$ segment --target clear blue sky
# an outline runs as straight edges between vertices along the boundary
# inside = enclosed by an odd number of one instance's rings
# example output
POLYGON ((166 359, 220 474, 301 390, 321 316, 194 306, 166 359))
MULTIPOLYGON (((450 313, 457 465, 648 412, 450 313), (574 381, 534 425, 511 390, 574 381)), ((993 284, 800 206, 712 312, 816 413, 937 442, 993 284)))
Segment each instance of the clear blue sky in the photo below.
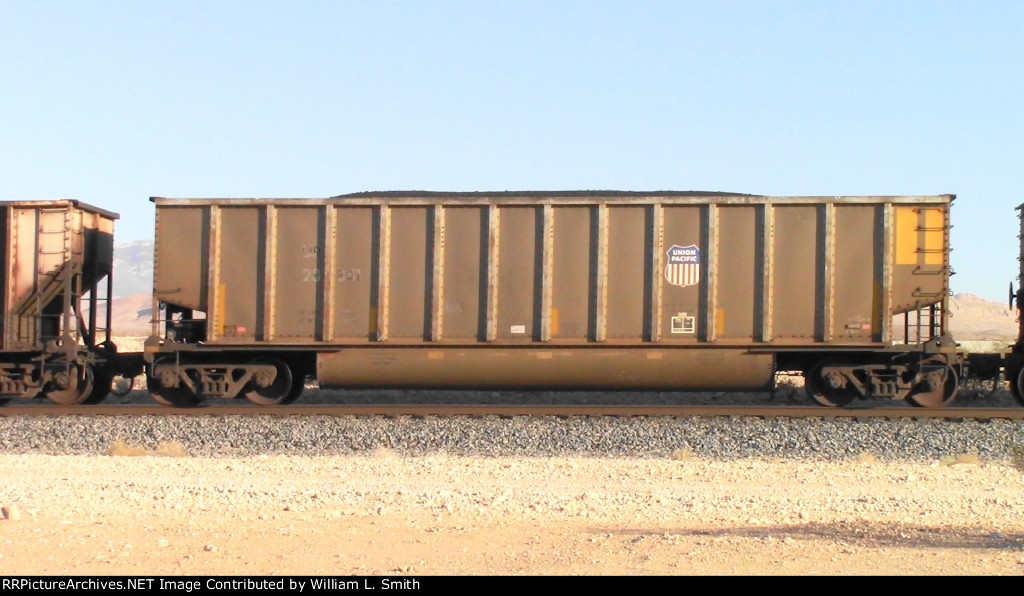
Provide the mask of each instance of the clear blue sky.
POLYGON ((147 197, 320 197, 365 190, 721 190, 771 195, 956 194, 952 289, 1002 301, 1017 272, 1018 231, 1014 207, 1023 201, 1024 131, 1024 1, 917 2, 836 0, 668 1, 321 1, 0 1, 0 200, 76 198, 120 212, 119 240, 151 238, 153 211, 147 197))

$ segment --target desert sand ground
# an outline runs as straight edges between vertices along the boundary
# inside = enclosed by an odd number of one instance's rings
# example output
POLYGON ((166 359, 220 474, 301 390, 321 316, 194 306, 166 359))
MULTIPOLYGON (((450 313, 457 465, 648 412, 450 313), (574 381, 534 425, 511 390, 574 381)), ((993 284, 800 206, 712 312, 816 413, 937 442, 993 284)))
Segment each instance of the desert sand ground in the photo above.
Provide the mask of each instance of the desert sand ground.
POLYGON ((851 574, 1020 575, 1024 570, 1024 475, 1008 463, 967 461, 958 465, 885 463, 868 456, 842 464, 799 461, 713 461, 680 454, 672 458, 490 458, 437 455, 405 458, 383 450, 367 456, 214 458, 192 457, 171 445, 161 454, 134 456, 132 449, 116 445, 108 456, 0 455, 0 500, 10 517, 0 522, 0 568, 4 575, 66 574, 87 575, 449 575, 580 574, 851 574))

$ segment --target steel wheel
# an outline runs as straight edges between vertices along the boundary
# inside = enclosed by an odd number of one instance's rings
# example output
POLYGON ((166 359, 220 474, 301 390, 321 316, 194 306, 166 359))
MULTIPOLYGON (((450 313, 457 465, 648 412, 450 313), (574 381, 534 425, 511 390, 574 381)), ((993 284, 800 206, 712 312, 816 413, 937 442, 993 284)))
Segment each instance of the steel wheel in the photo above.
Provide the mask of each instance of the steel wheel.
POLYGON ((194 407, 203 401, 198 397, 186 386, 179 386, 171 388, 164 387, 160 380, 151 377, 147 375, 147 387, 153 400, 163 405, 171 407, 182 408, 194 407))
MULTIPOLYGON (((944 370, 928 373, 937 375, 942 378, 933 381, 934 385, 932 389, 909 395, 907 399, 913 406, 929 408, 941 408, 953 401, 959 389, 959 379, 954 369, 947 363, 941 360, 928 360, 925 364, 945 367, 944 370)), ((922 381, 922 386, 927 381, 922 381)))
POLYGON ((298 379, 298 389, 296 393, 296 382, 288 365, 279 359, 254 359, 251 364, 272 365, 277 369, 277 375, 273 382, 264 387, 260 387, 256 378, 250 381, 243 393, 244 397, 254 404, 261 405, 277 405, 290 403, 297 399, 303 387, 302 379, 298 379))
POLYGON ((196 397, 188 388, 181 387, 171 388, 163 388, 155 389, 150 387, 150 395, 153 400, 163 405, 171 407, 182 408, 193 407, 201 403, 201 400, 196 397))
POLYGON ((305 379, 302 375, 293 379, 292 388, 288 395, 281 403, 281 405, 285 405, 293 403, 299 399, 305 388, 305 379))
POLYGON ((83 403, 90 404, 96 404, 100 403, 110 394, 111 390, 113 377, 109 368, 102 368, 94 371, 94 378, 93 389, 83 403))
POLYGON ((52 402, 61 405, 76 405, 86 402, 93 390, 94 384, 94 378, 92 368, 87 365, 83 366, 71 365, 66 372, 62 371, 54 375, 55 379, 49 383, 59 387, 48 391, 44 395, 52 402), (63 389, 58 385, 66 385, 63 389))
POLYGON ((1022 391, 1024 391, 1024 368, 1022 368, 1016 376, 1011 376, 1011 393, 1018 404, 1024 406, 1024 395, 1022 395, 1022 391))
POLYGON ((829 366, 840 364, 834 361, 823 361, 812 368, 809 372, 805 372, 805 389, 809 397, 821 406, 828 407, 844 407, 853 401, 857 396, 856 392, 849 387, 837 388, 830 386, 822 376, 824 369, 829 366))

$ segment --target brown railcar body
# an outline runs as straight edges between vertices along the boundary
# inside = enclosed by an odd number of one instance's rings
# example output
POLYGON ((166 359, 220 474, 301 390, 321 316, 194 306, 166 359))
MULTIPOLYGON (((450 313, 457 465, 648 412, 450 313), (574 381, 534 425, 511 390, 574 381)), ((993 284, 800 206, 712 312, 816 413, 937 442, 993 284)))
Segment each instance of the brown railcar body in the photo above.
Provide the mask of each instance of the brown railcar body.
POLYGON ((180 406, 204 397, 248 397, 259 403, 284 403, 296 398, 304 376, 314 374, 324 387, 456 387, 650 389, 767 389, 777 370, 803 370, 817 400, 826 405, 842 405, 855 398, 911 399, 920 405, 942 405, 956 393, 955 346, 948 334, 950 195, 886 197, 771 197, 722 193, 583 191, 579 192, 469 193, 396 192, 355 194, 323 199, 156 199, 156 249, 153 335, 147 343, 151 390, 162 402, 180 406))
POLYGON ((110 385, 114 348, 110 340, 110 300, 114 222, 119 215, 73 200, 53 201, 18 201, 0 202, 0 247, 5 268, 0 280, 0 302, 2 309, 0 336, 0 398, 45 396, 58 403, 70 404, 103 400, 110 385))

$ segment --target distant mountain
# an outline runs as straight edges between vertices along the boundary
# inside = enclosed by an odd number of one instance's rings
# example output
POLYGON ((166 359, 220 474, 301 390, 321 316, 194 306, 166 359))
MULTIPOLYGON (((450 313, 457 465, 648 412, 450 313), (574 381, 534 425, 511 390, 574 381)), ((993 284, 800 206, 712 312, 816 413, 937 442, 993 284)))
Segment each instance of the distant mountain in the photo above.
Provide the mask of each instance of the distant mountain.
POLYGON ((151 239, 131 242, 114 244, 114 275, 113 326, 117 336, 144 336, 149 335, 151 328, 149 312, 152 304, 154 244, 151 239))
POLYGON ((961 293, 950 297, 950 330, 956 340, 978 340, 995 341, 1016 339, 1018 332, 1017 313, 1005 304, 985 300, 973 294, 961 293))
POLYGON ((152 296, 149 292, 113 299, 113 324, 116 336, 148 336, 151 332, 151 320, 152 296))
POLYGON ((151 239, 131 242, 114 244, 114 294, 115 298, 144 293, 151 293, 153 284, 154 243, 151 239))

